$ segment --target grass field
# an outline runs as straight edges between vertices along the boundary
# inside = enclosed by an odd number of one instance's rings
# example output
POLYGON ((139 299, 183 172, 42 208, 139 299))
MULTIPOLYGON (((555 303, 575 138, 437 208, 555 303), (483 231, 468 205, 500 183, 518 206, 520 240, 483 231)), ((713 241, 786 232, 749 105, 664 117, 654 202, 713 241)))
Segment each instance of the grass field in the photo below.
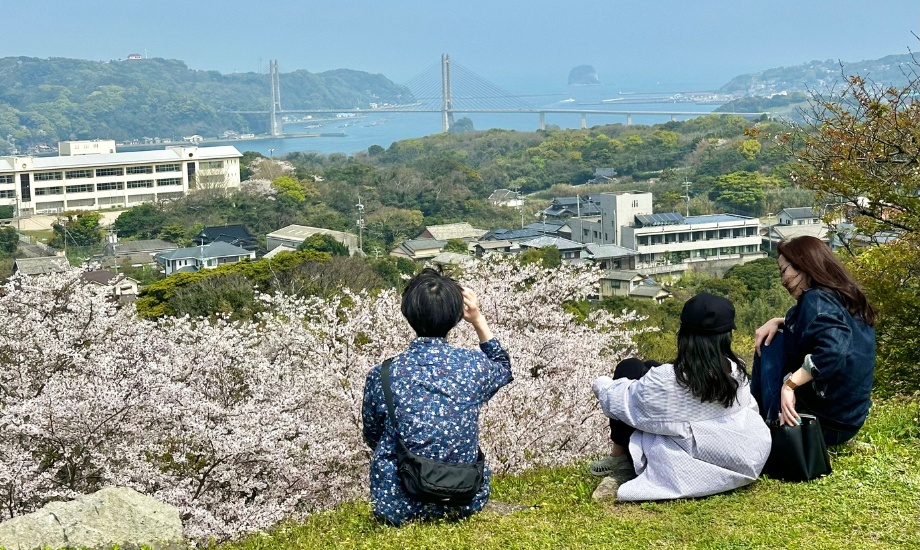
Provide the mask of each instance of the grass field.
POLYGON ((833 475, 810 483, 789 483, 763 478, 749 487, 702 499, 638 503, 594 502, 590 497, 599 480, 585 473, 586 464, 498 478, 493 483, 493 499, 530 506, 525 510, 504 516, 486 512, 465 520, 414 523, 398 529, 380 525, 373 519, 368 502, 353 502, 313 516, 303 523, 291 523, 220 546, 220 550, 298 550, 328 548, 394 549, 417 548, 468 549, 574 549, 663 548, 733 549, 778 548, 801 549, 842 548, 917 549, 920 545, 920 449, 918 445, 918 403, 917 396, 875 403, 869 420, 856 439, 868 445, 832 448, 833 475))

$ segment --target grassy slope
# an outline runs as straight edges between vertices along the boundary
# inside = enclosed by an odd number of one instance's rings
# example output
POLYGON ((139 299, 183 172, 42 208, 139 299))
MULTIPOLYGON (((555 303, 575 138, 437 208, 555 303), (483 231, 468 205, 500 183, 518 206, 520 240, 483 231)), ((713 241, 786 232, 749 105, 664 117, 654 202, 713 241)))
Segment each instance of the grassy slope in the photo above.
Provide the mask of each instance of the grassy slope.
POLYGON ((704 499, 640 503, 594 503, 589 497, 599 481, 584 472, 584 467, 553 469, 499 478, 494 482, 493 499, 533 506, 528 510, 502 517, 487 512, 459 522, 442 521, 412 524, 400 529, 384 527, 373 521, 367 502, 352 503, 315 515, 302 524, 290 524, 222 546, 222 550, 238 550, 340 548, 398 549, 407 548, 493 548, 497 549, 568 548, 699 548, 704 549, 801 548, 919 548, 918 508, 920 504, 920 453, 918 447, 917 398, 877 403, 858 440, 874 445, 874 449, 832 448, 834 475, 808 484, 785 483, 763 478, 750 487, 704 499))

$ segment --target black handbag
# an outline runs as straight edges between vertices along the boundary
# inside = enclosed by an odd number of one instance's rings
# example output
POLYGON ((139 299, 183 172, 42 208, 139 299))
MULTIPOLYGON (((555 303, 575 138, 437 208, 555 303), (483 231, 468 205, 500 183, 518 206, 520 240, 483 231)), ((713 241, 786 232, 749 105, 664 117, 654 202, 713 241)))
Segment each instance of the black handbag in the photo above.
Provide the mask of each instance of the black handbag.
POLYGON ((762 473, 774 478, 787 481, 809 481, 830 474, 832 470, 829 456, 819 421, 815 416, 800 413, 802 424, 795 426, 781 425, 779 420, 768 422, 772 439, 771 451, 762 473))
POLYGON ((476 463, 449 463, 418 456, 410 452, 399 434, 390 384, 390 374, 389 370, 391 359, 387 359, 381 366, 381 379, 389 418, 394 427, 395 437, 395 449, 397 460, 397 473, 405 493, 414 500, 448 506, 464 506, 471 503, 480 490, 484 477, 485 457, 480 447, 476 463))

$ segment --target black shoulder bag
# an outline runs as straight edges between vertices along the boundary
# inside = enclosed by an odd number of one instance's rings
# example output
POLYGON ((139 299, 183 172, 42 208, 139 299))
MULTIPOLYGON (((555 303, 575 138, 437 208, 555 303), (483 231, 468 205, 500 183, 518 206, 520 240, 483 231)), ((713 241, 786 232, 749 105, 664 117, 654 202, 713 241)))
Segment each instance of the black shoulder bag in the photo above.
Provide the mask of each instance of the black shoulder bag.
POLYGON ((414 500, 448 506, 464 506, 471 503, 479 491, 483 482, 485 457, 481 449, 478 450, 477 462, 472 464, 460 463, 449 463, 418 456, 410 452, 399 434, 390 384, 390 369, 391 359, 387 359, 381 366, 381 379, 389 418, 394 428, 395 434, 397 465, 397 473, 406 494, 414 500))
POLYGON ((781 425, 778 420, 768 422, 772 439, 772 448, 762 473, 774 478, 789 481, 808 481, 832 473, 831 464, 819 421, 815 416, 800 413, 802 424, 795 426, 781 425))

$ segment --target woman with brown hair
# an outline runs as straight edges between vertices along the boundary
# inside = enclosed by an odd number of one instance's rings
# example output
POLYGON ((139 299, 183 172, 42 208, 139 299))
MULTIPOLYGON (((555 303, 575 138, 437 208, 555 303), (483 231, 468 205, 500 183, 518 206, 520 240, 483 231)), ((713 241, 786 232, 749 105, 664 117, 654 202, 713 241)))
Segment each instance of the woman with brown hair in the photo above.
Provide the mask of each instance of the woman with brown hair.
POLYGON ((794 425, 801 422, 798 412, 809 412, 820 420, 825 440, 828 445, 840 444, 852 438, 863 425, 871 405, 870 397, 875 365, 875 311, 848 271, 822 240, 810 236, 802 236, 780 244, 777 249, 783 287, 798 301, 783 318, 771 319, 755 332, 756 353, 752 373, 751 390, 766 420, 780 419, 783 424, 794 425))

